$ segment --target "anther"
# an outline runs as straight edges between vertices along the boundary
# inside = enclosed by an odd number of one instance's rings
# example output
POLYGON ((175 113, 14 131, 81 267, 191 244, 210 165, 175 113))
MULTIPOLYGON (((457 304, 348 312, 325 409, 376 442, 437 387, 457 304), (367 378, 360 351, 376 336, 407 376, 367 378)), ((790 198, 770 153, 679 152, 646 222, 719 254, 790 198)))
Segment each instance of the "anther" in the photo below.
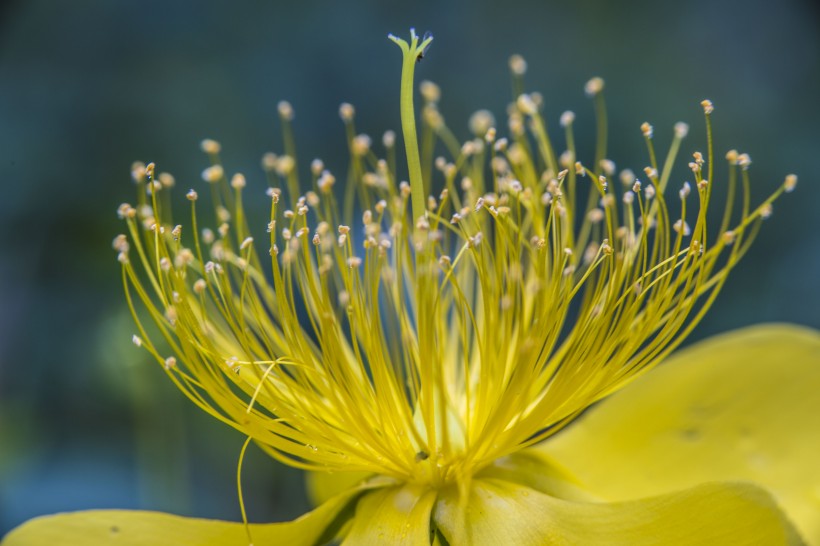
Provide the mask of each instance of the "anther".
POLYGON ((146 168, 144 163, 137 161, 132 164, 131 169, 131 173, 132 179, 136 182, 140 182, 144 181, 146 174, 146 168))
POLYGON ((714 107, 712 102, 707 99, 705 99, 700 103, 703 108, 705 114, 710 114, 714 111, 714 107))
POLYGON ((652 138, 653 134, 653 127, 647 122, 645 122, 641 124, 640 128, 645 138, 652 138))
POLYGON ((214 165, 207 168, 201 174, 202 178, 205 182, 212 183, 218 182, 222 179, 224 175, 224 171, 221 165, 214 165))
POLYGON ((349 305, 350 301, 350 294, 345 290, 340 290, 337 297, 338 297, 338 301, 341 307, 346 307, 349 305))
POLYGON ((588 222, 592 224, 596 224, 602 221, 605 217, 604 211, 598 208, 593 208, 588 211, 586 217, 588 222))
POLYGON ((369 152, 371 145, 371 140, 369 136, 365 134, 361 134, 354 137, 351 143, 351 148, 353 155, 360 157, 365 156, 369 152))
POLYGON ((293 171, 295 167, 295 161, 290 155, 284 155, 277 158, 275 168, 277 174, 284 177, 290 175, 293 171))
POLYGON ((623 169, 619 175, 620 182, 626 187, 630 187, 636 179, 634 172, 630 169, 623 169))
POLYGON ((672 227, 674 231, 685 236, 691 235, 691 230, 689 226, 684 220, 678 219, 673 225, 672 227))
POLYGON ((177 269, 183 269, 195 261, 195 257, 193 253, 190 249, 182 248, 176 255, 174 260, 174 264, 177 269))
POLYGON ((492 113, 487 110, 479 110, 472 114, 468 122, 469 129, 476 137, 484 137, 487 142, 492 142, 495 137, 495 131, 494 127, 495 123, 495 119, 492 113), (493 135, 489 135, 492 130, 493 135))
POLYGON ((569 150, 564 150, 560 155, 558 159, 558 163, 559 163, 561 167, 568 169, 572 164, 574 159, 574 153, 569 150))
POLYGON ((541 201, 542 205, 547 206, 551 204, 553 196, 550 192, 544 192, 541 196, 541 201))
POLYGON ((514 54, 508 59, 509 67, 512 73, 517 76, 522 76, 526 73, 527 69, 527 63, 523 57, 518 54, 514 54))
POLYGON ((277 109, 282 119, 289 121, 294 118, 294 111, 292 105, 287 101, 282 101, 278 102, 277 109))
POLYGON ((441 94, 440 87, 433 82, 428 80, 420 81, 419 89, 420 93, 425 101, 429 103, 436 103, 440 100, 441 94))
POLYGON ((795 188, 797 183, 797 176, 794 174, 790 174, 785 177, 783 187, 784 185, 784 191, 788 193, 792 192, 795 188))
POLYGON ((235 189, 243 189, 246 185, 246 180, 243 174, 238 173, 232 176, 230 183, 231 187, 235 189))
POLYGON ((112 243, 112 248, 118 252, 127 253, 130 247, 127 238, 127 236, 123 234, 118 234, 114 239, 112 243))
POLYGON ((582 261, 584 265, 587 265, 593 262, 593 261, 597 255, 600 247, 595 241, 589 243, 584 251, 583 257, 582 261))
POLYGON ((261 162, 263 169, 268 172, 275 170, 278 158, 275 153, 268 152, 263 155, 261 162))
POLYGON ((117 212, 119 219, 134 218, 136 215, 136 210, 131 205, 127 203, 123 203, 118 207, 117 212))
POLYGON ((683 186, 679 192, 680 199, 683 200, 687 198, 691 191, 691 187, 689 183, 690 182, 684 182, 683 186))
POLYGON ((530 116, 534 116, 537 112, 537 107, 531 96, 526 94, 520 94, 516 101, 516 104, 519 110, 524 114, 530 116))
POLYGON ((383 146, 387 149, 391 149, 395 144, 396 137, 396 133, 391 130, 387 130, 383 135, 382 140, 383 146))
POLYGON ((221 150, 221 145, 218 141, 211 139, 205 139, 200 142, 200 147, 203 152, 207 154, 212 155, 218 154, 221 150))
POLYGON ((353 106, 348 103, 342 103, 339 108, 339 114, 341 119, 345 122, 349 122, 353 120, 355 114, 355 110, 353 106))
POLYGON ((172 188, 175 184, 175 179, 170 173, 164 172, 158 175, 158 180, 163 188, 172 188))
POLYGON ((323 171, 317 182, 317 186, 319 190, 323 193, 327 194, 332 191, 332 187, 335 183, 335 177, 328 171, 323 171))
POLYGON ((282 191, 278 188, 268 188, 266 191, 266 195, 270 198, 271 198, 274 204, 278 203, 280 198, 281 192, 282 191))
POLYGON ((597 95, 603 91, 604 87, 604 80, 599 77, 594 77, 587 81, 584 88, 585 92, 588 97, 593 97, 597 95))
POLYGON ((561 114, 560 121, 561 126, 565 128, 571 125, 575 121, 575 116, 574 112, 570 111, 566 111, 561 114))

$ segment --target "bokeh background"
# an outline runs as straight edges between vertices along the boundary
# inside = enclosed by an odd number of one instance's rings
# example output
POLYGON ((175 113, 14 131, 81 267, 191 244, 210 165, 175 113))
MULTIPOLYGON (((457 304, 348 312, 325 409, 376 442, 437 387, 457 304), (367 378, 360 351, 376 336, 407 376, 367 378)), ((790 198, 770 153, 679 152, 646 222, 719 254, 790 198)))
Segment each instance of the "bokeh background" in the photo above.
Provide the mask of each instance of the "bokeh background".
MULTIPOLYGON (((510 97, 507 58, 521 52, 529 61, 528 88, 544 93, 548 120, 555 131, 561 111, 573 109, 581 129, 591 126, 591 108, 581 89, 590 75, 604 76, 610 113, 611 158, 638 171, 646 162, 639 123, 652 121, 660 145, 668 141, 674 121, 686 120, 693 128, 682 152, 703 148, 701 98, 713 99, 718 153, 734 148, 752 154, 755 198, 762 199, 791 171, 800 175, 799 191, 778 202, 758 241, 691 339, 763 321, 786 321, 820 327, 820 105, 820 14, 811 0, 694 0, 685 2, 580 0, 572 2, 511 0, 459 1, 243 2, 146 0, 138 2, 32 0, 0 3, 0 426, 0 535, 30 517, 58 511, 109 507, 158 509, 186 515, 239 519, 234 468, 244 438, 194 409, 130 341, 133 328, 125 308, 111 239, 122 229, 114 211, 119 203, 134 199, 128 171, 133 160, 153 161, 176 176, 178 189, 201 188, 199 174, 206 162, 197 145, 204 136, 222 141, 227 172, 244 172, 261 198, 265 181, 258 162, 264 151, 281 151, 275 103, 288 98, 296 109, 296 133, 302 161, 321 156, 336 173, 346 169, 344 134, 336 109, 343 100, 358 106, 357 126, 377 139, 386 128, 398 129, 399 52, 385 37, 388 32, 405 33, 410 26, 434 31, 436 40, 416 74, 443 86, 442 114, 463 139, 469 113, 487 107, 501 116, 510 97)), ((252 447, 245 465, 245 494, 251 520, 266 521, 295 517, 307 508, 300 475, 276 464, 252 447)), ((580 137, 589 150, 593 136, 580 137)))

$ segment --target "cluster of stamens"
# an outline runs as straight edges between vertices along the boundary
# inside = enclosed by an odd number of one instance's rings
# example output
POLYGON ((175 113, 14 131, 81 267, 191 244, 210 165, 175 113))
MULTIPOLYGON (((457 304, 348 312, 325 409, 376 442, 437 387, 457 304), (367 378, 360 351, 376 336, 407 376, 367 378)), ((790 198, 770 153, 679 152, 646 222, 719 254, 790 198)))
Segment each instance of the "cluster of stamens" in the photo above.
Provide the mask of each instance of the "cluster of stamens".
MULTIPOLYGON (((676 124, 666 161, 656 161, 653 127, 641 125, 651 159, 641 180, 606 157, 606 139, 601 134, 590 167, 576 159, 571 111, 559 117, 568 149, 558 155, 541 114, 542 98, 522 92, 509 109, 509 137, 499 138, 493 115, 479 111, 469 121, 475 137, 461 144, 439 113, 440 89, 424 81, 419 164, 422 178, 404 182, 397 176, 396 133, 385 132, 379 157, 373 139, 355 130, 355 109, 348 103, 339 107, 351 158, 344 189, 320 159, 310 163, 310 182, 300 180, 291 130, 293 107, 280 103, 286 153, 265 155, 261 163, 269 181, 270 217, 253 230, 242 203, 247 181, 240 173, 228 179, 217 142, 205 139, 201 146, 212 164, 201 173, 210 190, 214 224, 201 227, 198 191, 189 190, 190 224, 174 224, 170 214, 173 177, 138 163, 131 169, 140 200, 117 211, 129 230, 115 239, 127 296, 139 330, 134 342, 149 351, 183 392, 200 407, 253 438, 273 456, 295 467, 325 470, 361 470, 434 486, 468 477, 496 459, 554 434, 590 405, 667 356, 696 325, 749 245, 777 195, 794 188, 797 178, 790 174, 781 188, 755 209, 749 205, 748 155, 729 152, 727 177, 716 179, 714 151, 696 152, 689 166, 695 179, 680 186, 674 203, 665 200, 674 162, 688 126, 676 124), (707 230, 706 212, 716 186, 729 193, 719 229, 707 230), (250 234, 264 230, 270 235, 264 246, 250 234), (738 186, 743 195, 740 211, 733 208, 738 186)), ((604 128, 602 80, 596 77, 586 85, 604 128)), ((517 55, 510 62, 517 89, 527 66, 517 55)), ((703 101, 708 132, 713 104, 703 101)))

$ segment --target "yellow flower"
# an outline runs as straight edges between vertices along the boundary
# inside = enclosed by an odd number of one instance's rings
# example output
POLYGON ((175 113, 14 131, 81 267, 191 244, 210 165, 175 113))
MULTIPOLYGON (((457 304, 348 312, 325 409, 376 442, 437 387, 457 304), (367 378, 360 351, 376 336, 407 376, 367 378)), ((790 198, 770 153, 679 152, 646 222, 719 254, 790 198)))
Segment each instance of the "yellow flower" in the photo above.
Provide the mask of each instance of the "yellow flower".
MULTIPOLYGON (((820 543, 820 472, 814 458, 820 437, 809 421, 820 411, 820 335, 797 327, 775 326, 745 330, 687 349, 653 374, 638 378, 667 357, 699 322, 772 209, 772 201, 797 183, 793 174, 762 205, 749 205, 749 155, 728 152, 728 176, 717 175, 711 136, 712 102, 703 101, 709 145, 691 159, 692 182, 669 191, 672 168, 688 127, 676 124, 667 158, 658 163, 651 125, 642 124, 650 161, 640 179, 607 159, 603 80, 594 77, 585 87, 595 104, 599 134, 592 164, 576 159, 571 111, 560 116, 568 150, 556 154, 537 94, 520 93, 509 111, 509 137, 498 138, 493 115, 481 110, 469 121, 476 138, 460 144, 437 109, 441 90, 425 81, 420 150, 413 105, 414 69, 433 38, 413 34, 409 42, 390 36, 402 49, 401 114, 409 183, 398 180, 394 133, 384 134, 385 160, 377 157, 371 138, 355 133, 353 106, 341 105, 351 156, 348 181, 337 204, 334 175, 317 159, 311 165, 310 191, 302 193, 290 129, 293 107, 280 103, 287 153, 262 160, 270 180, 269 256, 260 256, 243 208, 244 176, 226 177, 215 140, 201 143, 213 163, 202 175, 210 187, 216 224, 201 230, 198 193, 190 191, 191 223, 174 226, 167 193, 174 180, 138 163, 134 168, 140 202, 119 207, 129 233, 115 238, 127 297, 139 330, 133 341, 153 355, 177 386, 199 407, 241 432, 280 462, 306 470, 317 509, 290 523, 247 525, 191 519, 146 512, 100 511, 52 516, 27 523, 11 533, 4 544, 318 544, 337 538, 349 544, 777 544, 820 543), (714 188, 729 193, 718 229, 708 228, 706 219, 714 188), (432 158, 439 140, 454 159, 432 158), (579 418, 585 409, 633 382, 579 418), (138 301, 152 321, 144 325, 138 301)), ((516 89, 520 91, 527 63, 517 55, 510 60, 516 89)))

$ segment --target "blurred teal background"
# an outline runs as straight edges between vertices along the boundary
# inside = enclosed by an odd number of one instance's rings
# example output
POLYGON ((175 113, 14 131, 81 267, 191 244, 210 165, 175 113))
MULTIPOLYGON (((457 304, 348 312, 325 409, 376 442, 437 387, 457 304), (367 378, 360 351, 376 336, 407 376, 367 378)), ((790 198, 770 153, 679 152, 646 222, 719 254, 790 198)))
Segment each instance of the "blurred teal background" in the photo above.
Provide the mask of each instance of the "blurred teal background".
MULTIPOLYGON (((260 196, 265 183, 258 161, 265 151, 281 151, 276 101, 290 99, 296 111, 296 131, 303 170, 311 158, 320 157, 338 174, 346 169, 344 133, 336 111, 343 100, 357 105, 357 127, 378 139, 386 128, 398 129, 399 51, 385 39, 388 32, 405 34, 410 26, 435 32, 435 43, 416 74, 443 86, 441 109, 451 127, 466 139, 468 115, 479 108, 491 108, 501 120, 510 93, 506 58, 520 52, 529 61, 528 88, 544 93, 546 114, 555 131, 562 111, 575 110, 580 128, 591 126, 591 107, 582 90, 589 76, 604 76, 610 115, 610 158, 637 171, 647 162, 639 126, 645 120, 654 124, 659 145, 668 141, 673 123, 682 119, 693 126, 683 154, 704 148, 701 98, 714 100, 717 152, 735 148, 752 154, 755 199, 761 200, 791 172, 799 174, 799 191, 778 201, 757 242, 692 339, 752 323, 787 320, 820 328, 820 105, 820 14, 810 0, 752 0, 661 2, 656 0, 551 2, 525 1, 305 2, 32 1, 0 6, 0 488, 0 534, 30 517, 58 511, 110 507, 159 509, 187 515, 239 519, 234 468, 244 438, 193 408, 130 341, 133 330, 121 293, 119 267, 109 243, 122 228, 114 213, 118 204, 135 199, 128 171, 133 160, 153 161, 176 176, 179 193, 202 185, 198 175, 207 162, 197 145, 204 136, 221 140, 227 172, 244 172, 260 196)), ((252 521, 267 521, 295 517, 307 508, 301 477, 251 448, 244 472, 246 501, 252 521)), ((590 148, 592 133, 580 139, 590 148)))

